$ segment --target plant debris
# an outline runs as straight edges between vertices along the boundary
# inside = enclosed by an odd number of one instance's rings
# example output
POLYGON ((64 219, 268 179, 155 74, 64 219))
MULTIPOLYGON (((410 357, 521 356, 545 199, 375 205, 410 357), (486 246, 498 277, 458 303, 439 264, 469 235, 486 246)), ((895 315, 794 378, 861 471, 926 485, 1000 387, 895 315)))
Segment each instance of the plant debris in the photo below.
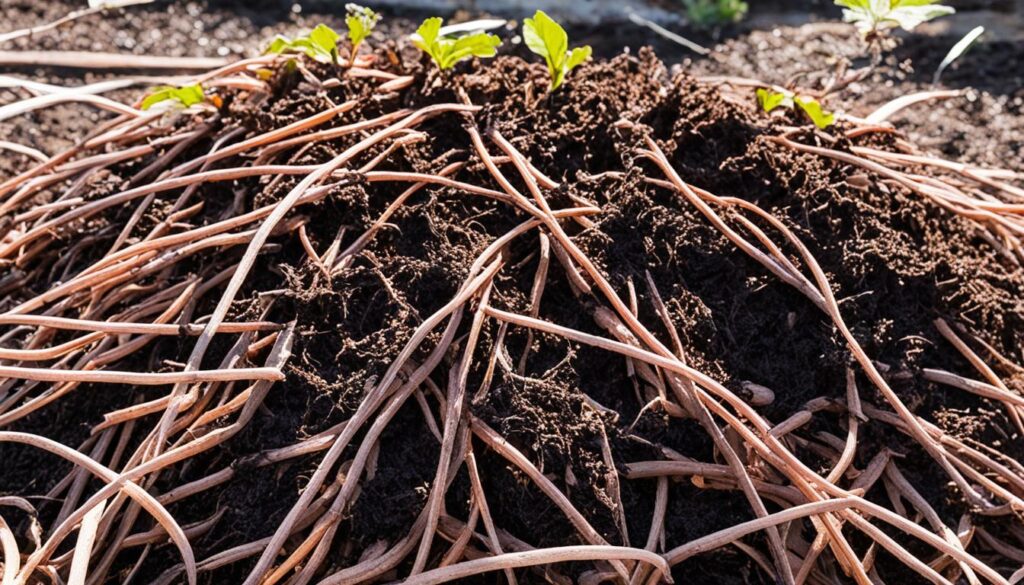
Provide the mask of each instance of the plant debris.
POLYGON ((838 118, 827 130, 759 113, 751 87, 724 79, 714 86, 667 71, 651 51, 580 63, 568 88, 553 93, 547 67, 512 56, 458 61, 441 82, 416 51, 377 49, 340 67, 331 59, 268 54, 233 64, 195 79, 219 87, 217 111, 120 112, 81 143, 0 183, 0 327, 0 386, 1 536, 12 535, 25 580, 73 571, 72 559, 85 554, 92 582, 293 582, 452 581, 491 571, 524 581, 669 580, 691 583, 811 582, 1006 579, 1016 570, 1024 491, 1021 408, 1024 319, 1019 176, 1009 171, 951 164, 911 145, 890 128, 838 118), (39 449, 66 460, 41 467, 39 449))

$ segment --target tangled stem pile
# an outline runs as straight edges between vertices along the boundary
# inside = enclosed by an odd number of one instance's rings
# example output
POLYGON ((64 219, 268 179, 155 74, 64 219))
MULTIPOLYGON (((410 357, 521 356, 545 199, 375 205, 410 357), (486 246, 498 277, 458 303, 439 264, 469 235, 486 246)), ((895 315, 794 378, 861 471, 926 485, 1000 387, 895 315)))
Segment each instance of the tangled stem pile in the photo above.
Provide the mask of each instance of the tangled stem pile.
POLYGON ((422 70, 414 55, 372 56, 333 67, 271 55, 239 62, 196 79, 223 98, 218 109, 163 114, 71 92, 57 98, 111 109, 115 117, 67 151, 42 158, 0 184, 0 360, 0 460, 6 468, 0 507, 4 585, 61 579, 70 583, 137 582, 354 583, 401 578, 410 583, 441 583, 493 571, 511 582, 712 582, 1008 582, 1024 558, 1021 365, 1024 203, 1019 174, 948 162, 918 151, 889 126, 845 121, 827 133, 756 114, 750 88, 735 80, 671 79, 651 53, 580 66, 568 91, 547 94, 544 69, 509 56, 444 75, 422 70))

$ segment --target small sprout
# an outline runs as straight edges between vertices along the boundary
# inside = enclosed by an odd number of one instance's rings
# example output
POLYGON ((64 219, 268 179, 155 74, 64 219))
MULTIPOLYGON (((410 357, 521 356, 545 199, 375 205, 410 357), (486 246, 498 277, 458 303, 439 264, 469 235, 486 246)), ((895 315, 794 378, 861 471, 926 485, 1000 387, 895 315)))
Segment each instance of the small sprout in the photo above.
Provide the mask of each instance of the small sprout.
POLYGON ((746 2, 742 0, 683 0, 688 18, 693 24, 700 28, 710 28, 740 21, 746 14, 749 8, 746 2))
POLYGON ((351 3, 346 5, 347 14, 346 21, 348 29, 348 38, 351 44, 350 63, 353 63, 359 47, 364 40, 368 37, 380 19, 380 15, 371 9, 355 4, 351 3))
POLYGON ((835 120, 835 113, 825 111, 817 100, 809 98, 796 97, 794 101, 805 113, 819 129, 824 129, 834 124, 835 120))
POLYGON ((167 86, 162 86, 154 88, 143 100, 140 106, 142 110, 148 110, 152 107, 158 104, 167 104, 174 107, 187 108, 200 103, 204 102, 207 98, 202 87, 198 84, 179 87, 167 86))
POLYGON ((550 90, 554 91, 562 84, 568 72, 590 58, 592 51, 590 46, 577 47, 569 51, 568 46, 568 36, 566 32, 561 26, 542 11, 537 10, 533 18, 525 18, 523 27, 525 43, 531 51, 545 58, 551 81, 550 90))
POLYGON ((770 89, 760 88, 756 90, 758 103, 768 114, 776 108, 781 106, 789 108, 793 108, 793 95, 781 92, 777 92, 770 89))
POLYGON ((985 31, 984 26, 978 26, 970 31, 954 45, 935 71, 932 83, 937 86, 942 74, 946 69, 950 65, 965 53, 981 36, 985 31))
POLYGON ((303 53, 316 61, 337 64, 337 41, 340 37, 336 31, 321 23, 307 35, 291 40, 281 35, 276 36, 264 53, 270 53, 281 54, 293 52, 303 53))
POLYGON ((780 106, 792 110, 796 105, 804 112, 819 129, 824 129, 834 124, 835 120, 835 114, 824 110, 819 102, 812 98, 797 96, 791 92, 780 92, 769 89, 761 88, 756 90, 758 103, 767 114, 780 106))
POLYGON ((930 20, 955 13, 955 8, 938 4, 938 0, 835 0, 835 4, 844 8, 843 13, 845 21, 853 23, 866 37, 881 31, 898 27, 910 32, 919 25, 930 20))
POLYGON ((501 45, 501 41, 496 35, 480 32, 459 36, 443 36, 439 34, 444 20, 438 17, 433 17, 425 20, 412 38, 414 45, 429 55, 442 71, 450 68, 460 61, 473 57, 494 57, 497 47, 501 45))

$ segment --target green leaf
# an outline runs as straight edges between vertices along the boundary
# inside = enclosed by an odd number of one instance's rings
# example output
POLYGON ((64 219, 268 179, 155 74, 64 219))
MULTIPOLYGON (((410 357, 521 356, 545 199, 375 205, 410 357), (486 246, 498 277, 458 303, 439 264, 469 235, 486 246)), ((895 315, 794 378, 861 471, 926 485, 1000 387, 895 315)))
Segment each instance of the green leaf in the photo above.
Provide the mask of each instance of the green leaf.
POLYGON ((337 41, 339 37, 338 33, 324 24, 320 24, 309 33, 309 39, 314 46, 329 53, 337 47, 337 41))
POLYGON ((943 16, 955 13, 955 10, 951 7, 938 4, 938 0, 834 0, 836 5, 844 7, 844 20, 852 23, 864 34, 897 27, 910 31, 924 22, 943 16))
POLYGON ((688 20, 699 28, 706 28, 717 27, 742 20, 750 8, 744 0, 683 0, 688 20))
POLYGON ((347 13, 346 20, 346 24, 348 28, 348 37, 351 44, 353 55, 358 47, 369 35, 380 19, 380 15, 369 8, 354 4, 346 4, 347 13))
POLYGON ((568 72, 589 59, 592 53, 591 47, 587 46, 574 48, 571 52, 568 48, 568 36, 564 29, 555 21, 542 11, 537 10, 532 18, 524 18, 523 37, 528 48, 533 52, 545 58, 551 80, 550 90, 553 91, 561 85, 568 72))
POLYGON ((955 13, 955 9, 951 7, 939 5, 903 5, 890 11, 883 23, 893 23, 906 31, 911 31, 919 25, 930 20, 955 13))
POLYGON ((280 54, 291 53, 302 53, 315 60, 322 62, 337 62, 337 40, 341 37, 338 33, 324 24, 320 24, 308 34, 292 40, 286 37, 279 35, 273 40, 264 52, 280 54))
POLYGON ((542 11, 537 10, 533 18, 524 19, 524 40, 531 51, 543 57, 554 60, 561 59, 568 49, 568 35, 561 26, 542 11))
POLYGON ((581 64, 590 58, 592 54, 592 48, 588 46, 574 48, 571 52, 567 64, 568 69, 570 70, 581 64))
POLYGON ((448 65, 452 66, 459 61, 473 56, 490 58, 496 55, 496 49, 501 43, 500 39, 493 35, 481 34, 475 34, 458 38, 452 47, 447 57, 448 65))
POLYGON ((429 55, 441 70, 449 69, 462 60, 474 57, 492 57, 496 55, 496 50, 501 44, 501 40, 495 35, 482 32, 460 36, 449 36, 439 37, 439 32, 443 23, 442 18, 434 17, 425 20, 418 29, 416 34, 413 38, 413 44, 429 55))
POLYGON ((148 110, 154 105, 171 99, 170 90, 174 88, 164 88, 155 90, 146 96, 141 103, 141 110, 148 110))
POLYGON ((792 92, 784 91, 780 92, 767 88, 758 88, 756 92, 758 103, 766 113, 781 107, 789 109, 793 109, 795 105, 800 107, 818 128, 824 129, 835 123, 835 115, 824 110, 819 102, 815 99, 795 96, 792 92))
POLYGON ((792 108, 793 104, 793 98, 791 94, 781 92, 777 92, 770 89, 760 88, 756 90, 758 103, 766 113, 770 112, 780 106, 792 108))
POLYGON ((201 103, 207 98, 200 84, 193 84, 177 88, 170 86, 161 86, 153 89, 143 100, 140 106, 142 110, 147 110, 155 105, 166 102, 171 102, 174 106, 185 108, 201 103))
POLYGON ((272 53, 279 54, 286 50, 290 41, 286 38, 280 35, 278 35, 273 39, 264 52, 266 54, 272 53))
POLYGON ((811 119, 814 124, 820 129, 825 129, 835 123, 835 117, 834 113, 826 112, 818 101, 813 99, 807 98, 796 97, 794 101, 811 119))
POLYGON ((440 28, 443 24, 443 20, 439 16, 425 19, 417 30, 417 34, 420 36, 421 43, 416 44, 423 50, 429 53, 426 47, 430 46, 436 42, 440 28))

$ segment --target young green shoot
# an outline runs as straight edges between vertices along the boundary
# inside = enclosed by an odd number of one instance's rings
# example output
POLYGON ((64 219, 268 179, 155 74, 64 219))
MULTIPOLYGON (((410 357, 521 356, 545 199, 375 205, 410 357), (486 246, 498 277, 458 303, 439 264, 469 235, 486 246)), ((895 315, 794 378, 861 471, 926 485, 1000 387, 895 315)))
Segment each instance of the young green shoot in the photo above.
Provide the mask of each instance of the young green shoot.
POLYGON ((795 102, 819 129, 824 129, 834 124, 835 120, 835 114, 824 110, 819 101, 815 99, 798 96, 794 98, 795 102))
POLYGON ((358 49, 361 44, 370 34, 380 19, 380 15, 371 9, 355 4, 351 3, 346 5, 347 14, 346 19, 346 23, 348 30, 348 38, 351 44, 350 63, 354 63, 358 49))
POLYGON ((740 21, 746 14, 749 8, 748 4, 742 0, 682 0, 685 6, 688 19, 699 28, 710 28, 740 21))
POLYGON ((940 78, 945 69, 964 54, 969 49, 975 44, 985 31, 985 26, 977 26, 969 32, 954 45, 937 68, 933 76, 932 85, 938 85, 940 78))
POLYGON ((192 84, 179 87, 167 86, 155 87, 142 101, 140 106, 141 110, 148 110, 153 107, 161 104, 166 107, 184 109, 202 103, 208 99, 200 84, 192 84))
POLYGON ((759 88, 756 92, 759 104, 767 114, 779 107, 791 109, 798 106, 819 129, 827 128, 835 123, 835 114, 824 110, 819 102, 814 99, 796 95, 791 92, 780 92, 769 89, 759 88))
POLYGON ((843 13, 845 21, 853 23, 866 37, 889 29, 900 28, 910 32, 919 25, 930 20, 955 13, 955 8, 938 4, 939 0, 835 0, 835 4, 844 8, 843 13))
POLYGON ((459 36, 439 34, 444 20, 436 16, 425 20, 412 38, 414 45, 430 56, 440 70, 446 70, 451 68, 457 63, 463 60, 474 57, 489 58, 495 56, 497 47, 501 45, 501 41, 496 35, 480 32, 459 36))
POLYGON ((523 27, 525 43, 531 51, 545 58, 551 80, 550 91, 554 91, 561 86, 567 74, 573 69, 591 57, 592 51, 591 46, 584 46, 575 48, 570 51, 568 47, 568 36, 566 32, 561 26, 542 11, 537 10, 533 18, 525 18, 523 27))
POLYGON ((320 62, 337 64, 338 50, 336 45, 340 35, 328 26, 320 24, 306 35, 292 40, 282 35, 277 35, 264 52, 270 54, 301 53, 305 54, 310 58, 320 62))
POLYGON ((756 92, 758 102, 765 112, 769 113, 778 107, 792 108, 794 104, 793 99, 793 94, 788 92, 778 92, 770 89, 758 88, 756 92))

